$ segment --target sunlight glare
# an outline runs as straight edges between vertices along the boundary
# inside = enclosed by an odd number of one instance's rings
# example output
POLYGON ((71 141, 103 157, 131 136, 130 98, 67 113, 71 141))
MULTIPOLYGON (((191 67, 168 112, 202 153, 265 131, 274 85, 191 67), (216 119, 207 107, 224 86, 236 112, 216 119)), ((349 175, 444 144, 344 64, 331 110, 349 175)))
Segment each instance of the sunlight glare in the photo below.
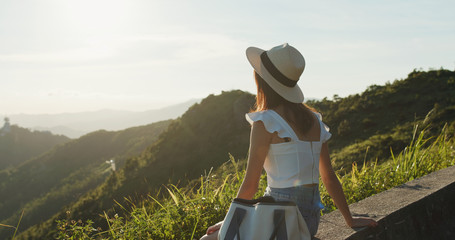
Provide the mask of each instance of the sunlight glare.
POLYGON ((68 20, 72 29, 73 30, 79 33, 94 34, 96 35, 101 34, 121 34, 123 29, 128 26, 129 20, 131 16, 131 6, 129 1, 113 0, 79 0, 75 1, 66 1, 66 8, 68 20))

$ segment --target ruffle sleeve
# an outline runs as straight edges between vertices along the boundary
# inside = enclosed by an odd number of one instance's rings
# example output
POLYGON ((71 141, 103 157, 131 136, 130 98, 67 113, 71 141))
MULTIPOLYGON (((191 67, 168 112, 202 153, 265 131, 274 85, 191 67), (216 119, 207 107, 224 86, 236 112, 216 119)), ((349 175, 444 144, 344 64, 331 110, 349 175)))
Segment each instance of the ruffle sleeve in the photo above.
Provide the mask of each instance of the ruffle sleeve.
POLYGON ((330 132, 330 128, 322 121, 322 115, 319 113, 315 113, 321 124, 321 134, 320 141, 324 143, 330 139, 332 135, 330 132))
POLYGON ((264 110, 265 111, 253 112, 245 114, 246 119, 252 126, 253 122, 260 121, 262 121, 267 131, 271 133, 277 132, 278 136, 281 138, 293 138, 289 132, 276 120, 270 111, 264 110))

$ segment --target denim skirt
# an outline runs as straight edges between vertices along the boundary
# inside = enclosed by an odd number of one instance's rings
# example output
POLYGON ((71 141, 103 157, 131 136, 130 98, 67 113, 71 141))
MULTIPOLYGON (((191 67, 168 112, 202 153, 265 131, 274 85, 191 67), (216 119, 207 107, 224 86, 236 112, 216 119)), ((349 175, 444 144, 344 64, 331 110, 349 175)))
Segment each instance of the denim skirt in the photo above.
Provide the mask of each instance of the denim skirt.
POLYGON ((275 188, 267 187, 266 191, 263 196, 269 196, 273 197, 276 201, 290 201, 295 202, 299 209, 305 221, 312 237, 317 233, 320 217, 320 212, 323 207, 320 200, 319 188, 318 185, 312 186, 306 186, 302 185, 300 186, 285 188, 275 188))

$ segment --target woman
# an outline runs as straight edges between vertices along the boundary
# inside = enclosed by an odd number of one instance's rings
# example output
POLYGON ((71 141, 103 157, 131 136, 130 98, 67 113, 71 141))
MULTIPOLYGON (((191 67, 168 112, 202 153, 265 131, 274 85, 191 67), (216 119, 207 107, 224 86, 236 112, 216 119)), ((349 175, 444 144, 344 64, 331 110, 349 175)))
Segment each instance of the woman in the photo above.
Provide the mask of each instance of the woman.
MULTIPOLYGON (((352 217, 347 204, 341 185, 332 168, 328 150, 327 141, 331 136, 328 128, 321 120, 321 115, 303 104, 303 94, 297 83, 305 67, 305 60, 298 50, 286 43, 266 51, 253 47, 247 48, 246 53, 248 60, 253 67, 257 88, 256 107, 255 111, 246 115, 247 120, 251 123, 250 149, 245 177, 236 198, 252 199, 257 191, 263 167, 267 173, 267 187, 265 195, 271 196, 277 200, 294 201, 297 205, 305 220, 311 235, 315 235, 318 229, 321 206, 318 187, 319 173, 325 186, 344 218, 348 227, 376 226, 378 224, 373 219, 352 217)), ((222 222, 208 228, 207 233, 202 239, 216 239, 222 222)))

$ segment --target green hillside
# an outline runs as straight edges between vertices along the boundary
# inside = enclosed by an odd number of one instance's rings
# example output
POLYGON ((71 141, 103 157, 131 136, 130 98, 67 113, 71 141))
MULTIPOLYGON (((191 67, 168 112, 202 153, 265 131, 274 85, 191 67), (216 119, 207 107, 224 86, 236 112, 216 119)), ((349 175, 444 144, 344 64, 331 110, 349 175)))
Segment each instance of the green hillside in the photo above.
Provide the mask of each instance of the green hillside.
POLYGON ((125 205, 125 197, 137 202, 141 200, 149 194, 156 195, 162 185, 171 182, 184 186, 191 179, 199 177, 207 169, 219 166, 229 160, 229 153, 237 157, 245 157, 248 149, 249 133, 249 125, 246 121, 244 115, 254 104, 254 95, 240 91, 229 91, 217 96, 211 95, 194 105, 178 119, 173 121, 157 141, 139 156, 129 159, 123 168, 108 178, 101 186, 80 198, 78 202, 51 219, 30 229, 20 236, 24 239, 49 239, 53 237, 51 230, 55 230, 55 220, 69 216, 73 219, 93 219, 99 224, 106 224, 98 214, 107 211, 110 215, 115 204, 114 199, 125 205))
MULTIPOLYGON (((161 132, 169 125, 170 121, 164 121, 140 127, 130 128, 122 131, 110 132, 102 130, 88 134, 78 139, 70 141, 53 149, 45 154, 29 160, 15 168, 0 171, 0 222, 4 224, 13 225, 19 220, 22 209, 25 213, 21 223, 22 230, 49 218, 60 211, 62 207, 76 200, 82 195, 102 183, 111 174, 110 165, 105 162, 114 158, 118 168, 122 166, 128 157, 139 153, 156 140, 161 132)), ((11 234, 11 229, 5 228, 0 228, 0 240, 11 234)))
POLYGON ((307 103, 323 113, 323 120, 331 129, 332 137, 330 144, 332 161, 336 168, 345 168, 349 170, 352 162, 365 160, 386 159, 390 156, 390 150, 400 151, 411 141, 411 135, 407 133, 412 132, 416 122, 421 120, 421 127, 427 127, 433 134, 437 134, 445 124, 455 121, 455 72, 441 69, 426 72, 413 70, 405 80, 396 80, 392 83, 388 83, 383 86, 373 85, 361 94, 357 94, 342 98, 335 96, 331 101, 326 98, 320 101, 311 101, 307 103))
MULTIPOLYGON (((239 91, 230 91, 217 96, 211 95, 191 108, 180 118, 172 122, 167 129, 154 144, 135 157, 130 158, 122 169, 109 177, 102 185, 83 196, 74 204, 45 222, 29 229, 20 236, 24 239, 39 239, 55 237, 55 220, 64 218, 75 219, 92 219, 97 227, 107 228, 106 219, 99 216, 105 211, 108 216, 112 216, 116 213, 121 217, 128 217, 115 201, 126 206, 132 203, 137 203, 151 196, 158 198, 168 191, 161 188, 165 184, 172 183, 184 188, 192 180, 227 161, 229 152, 236 158, 242 159, 247 155, 248 145, 249 127, 243 116, 252 106, 255 96, 239 91)), ((343 98, 335 97, 331 100, 311 101, 307 103, 323 113, 323 119, 331 128, 333 135, 330 145, 334 165, 338 168, 349 168, 353 162, 361 162, 373 160, 383 161, 389 158, 391 148, 398 153, 411 141, 414 125, 419 124, 430 133, 438 133, 447 122, 450 133, 455 129, 455 72, 446 70, 423 72, 413 71, 405 80, 397 80, 384 86, 371 86, 365 92, 343 98)))
POLYGON ((57 145, 62 144, 71 140, 67 137, 62 135, 54 135, 49 132, 34 131, 14 125, 8 127, 8 131, 2 131, 3 128, 0 128, 0 170, 10 167, 14 167, 29 159, 40 155, 50 150, 57 145))

